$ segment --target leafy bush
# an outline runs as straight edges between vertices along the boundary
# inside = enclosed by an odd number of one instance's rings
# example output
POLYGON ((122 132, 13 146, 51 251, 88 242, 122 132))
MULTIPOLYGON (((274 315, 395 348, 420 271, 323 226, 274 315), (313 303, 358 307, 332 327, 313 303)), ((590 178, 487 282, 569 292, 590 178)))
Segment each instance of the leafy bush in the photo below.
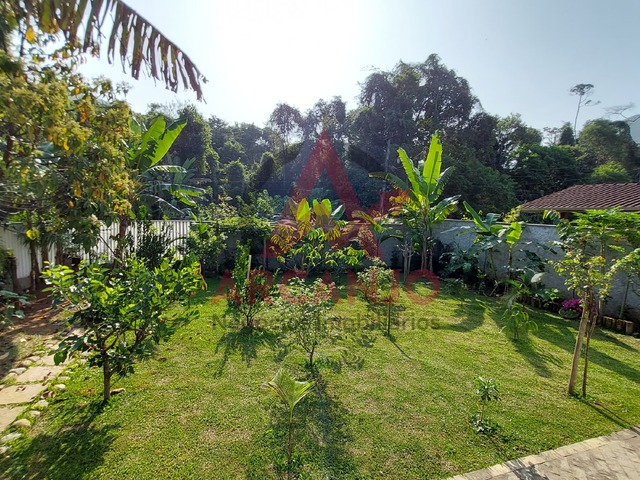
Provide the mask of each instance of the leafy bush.
POLYGON ((13 318, 21 319, 24 318, 24 313, 21 308, 29 303, 25 297, 13 292, 5 290, 0 290, 0 331, 13 325, 13 318))
POLYGON ((537 331, 538 327, 535 321, 531 320, 529 314, 526 310, 525 306, 512 299, 507 303, 507 308, 503 314, 502 318, 507 324, 501 329, 510 332, 514 341, 520 340, 520 332, 537 331))
POLYGON ((159 266, 165 257, 173 257, 173 253, 170 248, 171 241, 170 232, 172 228, 169 224, 164 223, 159 230, 149 221, 142 221, 139 225, 136 253, 137 258, 145 262, 149 268, 155 268, 159 266))
POLYGON ((357 274, 359 287, 368 302, 375 306, 384 306, 386 311, 386 321, 387 336, 390 332, 392 310, 393 305, 399 298, 399 286, 395 280, 393 271, 379 265, 374 265, 357 274))
POLYGON ((227 294, 227 298, 229 307, 242 316, 246 327, 251 328, 255 327, 255 317, 259 313, 271 302, 268 280, 264 271, 250 268, 250 248, 249 243, 242 244, 238 241, 235 266, 232 275, 234 285, 227 294))
POLYGON ((209 277, 218 273, 220 258, 221 255, 227 247, 226 242, 227 238, 225 234, 221 232, 216 232, 211 224, 202 222, 196 222, 191 225, 191 230, 189 236, 186 240, 185 245, 182 249, 183 253, 194 255, 198 260, 201 266, 203 275, 209 277))
POLYGON ((441 256, 441 260, 445 263, 445 267, 442 272, 442 275, 447 278, 461 279, 468 288, 475 289, 479 289, 484 282, 486 276, 480 267, 479 256, 480 250, 475 243, 470 248, 465 250, 458 248, 452 252, 446 252, 441 256))
POLYGON ((64 265, 57 265, 46 269, 43 276, 55 298, 68 301, 74 310, 70 322, 82 329, 84 333, 67 337, 60 345, 54 357, 57 364, 75 352, 90 352, 89 361, 91 365, 101 367, 103 371, 104 401, 109 401, 111 393, 110 387, 113 374, 126 375, 133 371, 134 358, 149 351, 151 339, 157 343, 168 333, 165 315, 167 309, 173 302, 186 302, 201 285, 198 262, 191 259, 184 260, 179 268, 175 269, 166 257, 158 267, 150 269, 143 260, 132 257, 112 271, 105 263, 81 263, 77 272, 64 265))
POLYGON ((317 346, 328 339, 332 333, 327 315, 331 307, 332 294, 335 288, 335 284, 325 284, 321 278, 308 285, 302 278, 294 278, 289 281, 288 286, 282 286, 280 290, 280 297, 275 303, 281 322, 281 326, 285 332, 291 334, 295 342, 308 354, 308 366, 313 369, 313 358, 317 346))

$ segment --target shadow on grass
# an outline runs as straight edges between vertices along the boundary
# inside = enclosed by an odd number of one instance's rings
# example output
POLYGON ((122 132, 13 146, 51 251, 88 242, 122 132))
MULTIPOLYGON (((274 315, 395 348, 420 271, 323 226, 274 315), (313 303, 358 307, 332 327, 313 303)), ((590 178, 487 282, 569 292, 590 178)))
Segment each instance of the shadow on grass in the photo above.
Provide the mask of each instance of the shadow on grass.
POLYGON ((2 478, 8 480, 30 478, 46 478, 52 480, 71 480, 85 478, 96 468, 102 464, 105 456, 115 438, 119 425, 93 426, 93 419, 102 412, 102 402, 97 400, 80 411, 76 408, 62 412, 62 426, 57 430, 49 429, 45 432, 15 443, 7 455, 0 459, 0 471, 4 472, 2 478))
POLYGON ((459 299, 459 301, 453 312, 453 315, 461 320, 459 323, 443 326, 444 329, 463 333, 472 331, 478 328, 483 324, 485 315, 488 309, 487 304, 476 297, 464 297, 459 299))
POLYGON ((277 352, 286 348, 282 345, 277 334, 259 327, 250 328, 245 326, 238 330, 227 330, 222 336, 217 343, 215 351, 216 355, 222 350, 222 358, 218 369, 215 375, 217 377, 221 375, 230 357, 235 354, 239 353, 243 362, 248 366, 257 358, 259 348, 266 346, 275 352, 277 356, 283 357, 287 353, 277 352))
POLYGON ((591 408, 599 414, 614 423, 624 428, 627 428, 633 424, 626 420, 625 420, 614 412, 603 405, 589 400, 584 398, 577 398, 578 401, 591 408))
POLYGON ((557 366, 561 365, 561 361, 552 355, 547 353, 532 341, 531 339, 525 337, 515 341, 511 340, 517 352, 521 354, 526 361, 532 366, 538 375, 546 378, 550 377, 552 373, 548 366, 549 363, 553 364, 557 366))
POLYGON ((616 337, 612 335, 607 331, 603 329, 599 329, 598 332, 599 336, 604 340, 626 350, 633 352, 638 352, 638 349, 626 343, 621 341, 616 337))
MULTIPOLYGON (((551 343, 571 354, 573 354, 578 327, 578 323, 549 316, 547 320, 551 321, 549 325, 541 325, 537 333, 538 337, 551 343)), ((640 370, 609 355, 599 350, 592 342, 590 346, 589 360, 590 364, 595 364, 601 367, 623 376, 636 383, 640 383, 640 370)), ((617 346, 622 343, 626 349, 634 347, 628 347, 624 344, 607 333, 597 328, 592 340, 607 341, 614 339, 613 344, 617 346)))
POLYGON ((413 357, 412 357, 405 352, 398 344, 396 340, 397 340, 397 337, 392 333, 388 336, 386 336, 392 344, 401 354, 403 356, 408 359, 415 361, 419 361, 413 357))

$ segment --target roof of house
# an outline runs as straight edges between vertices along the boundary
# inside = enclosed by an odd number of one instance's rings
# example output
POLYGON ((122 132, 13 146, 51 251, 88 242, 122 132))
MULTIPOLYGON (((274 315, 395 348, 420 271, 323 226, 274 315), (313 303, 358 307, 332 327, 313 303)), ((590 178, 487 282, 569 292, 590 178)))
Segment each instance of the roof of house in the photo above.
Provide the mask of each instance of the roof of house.
POLYGON ((576 185, 526 203, 521 206, 521 212, 538 212, 546 210, 554 210, 568 212, 608 209, 618 207, 623 211, 640 211, 640 183, 620 183, 618 184, 600 184, 576 185))

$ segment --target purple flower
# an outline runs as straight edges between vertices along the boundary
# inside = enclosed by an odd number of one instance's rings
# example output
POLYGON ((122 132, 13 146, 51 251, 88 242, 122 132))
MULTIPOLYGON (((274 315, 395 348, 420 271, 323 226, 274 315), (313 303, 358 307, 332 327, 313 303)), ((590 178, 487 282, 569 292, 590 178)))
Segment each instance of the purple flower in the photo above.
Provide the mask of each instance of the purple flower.
POLYGON ((563 301, 562 304, 562 308, 565 310, 573 310, 580 314, 582 314, 582 300, 577 298, 572 298, 574 299, 568 299, 563 301))

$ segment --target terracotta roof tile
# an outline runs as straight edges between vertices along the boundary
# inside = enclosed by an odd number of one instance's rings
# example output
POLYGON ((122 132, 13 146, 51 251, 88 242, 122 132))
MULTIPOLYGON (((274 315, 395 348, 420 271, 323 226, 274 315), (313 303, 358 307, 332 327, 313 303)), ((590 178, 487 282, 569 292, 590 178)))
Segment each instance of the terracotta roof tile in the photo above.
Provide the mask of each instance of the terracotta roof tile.
POLYGON ((569 211, 581 211, 595 209, 606 209, 618 207, 623 211, 640 211, 640 183, 625 183, 621 184, 602 184, 576 185, 526 203, 521 206, 521 212, 537 212, 546 210, 569 211))

